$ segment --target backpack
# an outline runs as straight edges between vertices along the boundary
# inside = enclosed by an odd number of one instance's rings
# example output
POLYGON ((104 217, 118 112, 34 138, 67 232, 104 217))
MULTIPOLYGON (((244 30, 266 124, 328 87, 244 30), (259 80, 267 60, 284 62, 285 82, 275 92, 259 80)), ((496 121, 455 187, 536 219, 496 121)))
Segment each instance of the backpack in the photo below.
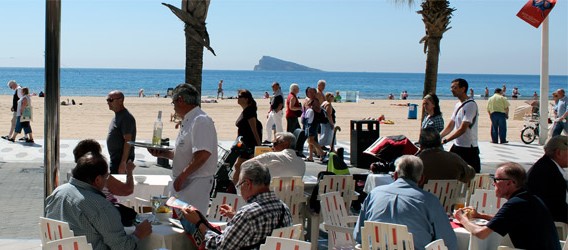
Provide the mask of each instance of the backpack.
POLYGON ((315 112, 314 110, 314 119, 317 123, 321 124, 325 124, 329 123, 329 121, 327 117, 327 112, 323 109, 321 109, 320 112, 315 112))
POLYGON ((343 153, 343 148, 337 148, 337 153, 333 152, 329 152, 329 158, 326 171, 331 172, 332 172, 336 175, 350 175, 350 172, 347 165, 344 161, 341 156, 343 153))

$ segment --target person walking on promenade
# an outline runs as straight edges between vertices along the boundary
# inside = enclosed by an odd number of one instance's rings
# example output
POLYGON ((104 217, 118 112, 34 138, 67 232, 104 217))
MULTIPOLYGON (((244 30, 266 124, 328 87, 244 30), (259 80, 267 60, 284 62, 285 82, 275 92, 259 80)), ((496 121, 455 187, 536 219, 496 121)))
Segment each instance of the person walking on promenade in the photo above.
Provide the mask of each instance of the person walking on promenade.
POLYGON ((489 98, 487 105, 487 110, 490 117, 491 123, 491 133, 492 143, 499 143, 503 144, 509 142, 506 140, 507 132, 507 122, 509 111, 509 107, 510 105, 506 97, 503 96, 500 88, 496 88, 493 96, 489 98))
POLYGON ((245 89, 243 90, 239 90, 238 95, 238 103, 243 109, 235 124, 238 128, 237 132, 246 148, 239 155, 233 167, 233 175, 232 180, 235 185, 238 181, 241 164, 245 161, 252 158, 254 155, 254 148, 261 145, 262 133, 262 123, 258 120, 257 111, 257 104, 250 91, 245 89))
POLYGON ((219 94, 221 94, 221 99, 223 99, 224 95, 223 84, 223 80, 220 80, 218 84, 217 97, 218 100, 219 98, 219 94))
POLYGON ((126 170, 127 160, 134 161, 134 148, 127 142, 136 140, 136 122, 134 116, 124 107, 124 97, 123 93, 117 90, 109 92, 106 100, 110 110, 114 112, 115 114, 109 126, 109 130, 106 143, 107 143, 108 150, 110 157, 110 168, 111 174, 125 174, 126 170))
POLYGON ((499 210, 495 215, 480 213, 471 207, 461 208, 454 212, 454 216, 464 227, 471 235, 481 239, 487 238, 491 233, 495 232, 502 236, 509 235, 514 248, 519 249, 546 249, 561 250, 560 241, 553 221, 551 215, 546 207, 540 199, 525 189, 526 173, 524 169, 520 164, 512 162, 508 162, 497 165, 498 167, 493 178, 493 184, 495 188, 495 194, 497 198, 504 198, 508 200, 499 210), (489 221, 486 225, 482 226, 475 224, 469 219, 481 218, 489 221))
POLYGON ((322 105, 322 112, 325 112, 327 123, 321 123, 320 128, 321 126, 321 134, 319 138, 319 144, 322 149, 326 150, 333 149, 335 143, 333 140, 333 136, 335 125, 336 119, 335 110, 333 107, 332 103, 334 100, 334 95, 330 92, 325 93, 325 99, 326 99, 322 105), (329 148, 325 147, 329 145, 329 148))
POLYGON ((2 138, 7 140, 13 137, 16 125, 17 116, 17 112, 18 100, 23 97, 22 88, 15 80, 12 80, 8 81, 7 86, 14 91, 13 99, 11 109, 12 114, 11 126, 8 135, 4 136, 2 136, 2 138))
POLYGON ((315 150, 316 155, 320 156, 320 161, 323 161, 325 154, 320 146, 317 141, 318 136, 317 129, 320 125, 319 121, 318 116, 323 115, 319 102, 317 98, 313 98, 308 101, 305 106, 306 110, 302 119, 303 128, 305 132, 307 138, 308 144, 309 156, 305 160, 313 163, 313 155, 315 150))
POLYGON ((267 115, 267 120, 265 128, 266 130, 266 139, 263 143, 271 143, 273 136, 273 131, 272 127, 275 126, 275 132, 277 133, 283 131, 282 122, 284 103, 284 101, 279 83, 275 82, 271 85, 273 92, 273 96, 270 103, 269 113, 267 115))
POLYGON ((31 108, 32 108, 30 95, 29 94, 29 89, 25 86, 22 90, 23 97, 18 100, 16 112, 16 126, 11 138, 8 138, 9 141, 14 142, 17 136, 23 129, 26 136, 25 142, 30 143, 34 143, 31 125, 30 126, 31 119, 31 108), (23 121, 25 112, 26 109, 30 110, 27 114, 27 120, 23 121))
POLYGON ((457 97, 459 101, 455 106, 450 121, 445 128, 440 134, 443 139, 442 142, 444 144, 454 140, 456 140, 449 151, 456 153, 478 172, 479 174, 481 167, 478 144, 478 125, 477 121, 478 115, 478 108, 476 103, 472 99, 468 98, 467 92, 468 88, 468 82, 464 79, 459 78, 452 81, 451 86, 451 91, 454 97, 457 97))
POLYGON ((325 94, 326 81, 324 80, 319 80, 317 84, 317 92, 315 96, 315 99, 316 97, 321 105, 325 100, 325 96, 324 92, 325 94))
POLYGON ((302 107, 296 95, 299 93, 299 85, 296 83, 292 83, 289 88, 289 94, 286 100, 286 108, 287 132, 293 133, 296 129, 300 128, 298 118, 301 117, 302 111, 302 107))
POLYGON ((444 122, 439 104, 439 99, 436 94, 431 93, 424 96, 423 101, 423 106, 424 110, 427 114, 422 123, 422 129, 433 127, 439 134, 444 128, 444 122))
POLYGON ((172 101, 175 113, 179 116, 183 118, 179 132, 175 141, 176 142, 174 150, 167 150, 147 149, 154 156, 173 160, 172 166, 173 194, 177 196, 181 199, 190 203, 199 210, 206 211, 209 204, 209 193, 213 185, 214 177, 216 170, 218 156, 217 151, 217 133, 213 121, 200 107, 200 94, 194 86, 186 83, 181 83, 173 90, 172 101))
POLYGON ((556 111, 557 113, 555 121, 555 125, 553 129, 552 136, 560 135, 563 131, 568 134, 568 125, 566 120, 568 116, 568 98, 565 94, 565 90, 561 88, 556 91, 556 92, 558 96, 558 101, 556 105, 556 111))

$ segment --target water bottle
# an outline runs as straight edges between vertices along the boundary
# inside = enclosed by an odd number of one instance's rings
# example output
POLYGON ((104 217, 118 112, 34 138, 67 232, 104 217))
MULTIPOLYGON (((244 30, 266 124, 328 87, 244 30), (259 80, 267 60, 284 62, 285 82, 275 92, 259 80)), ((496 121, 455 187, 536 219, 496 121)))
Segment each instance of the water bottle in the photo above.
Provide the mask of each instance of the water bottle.
POLYGON ((162 135, 163 124, 161 120, 162 111, 159 111, 158 114, 156 121, 154 123, 153 135, 152 140, 152 144, 155 145, 161 145, 161 141, 162 135))

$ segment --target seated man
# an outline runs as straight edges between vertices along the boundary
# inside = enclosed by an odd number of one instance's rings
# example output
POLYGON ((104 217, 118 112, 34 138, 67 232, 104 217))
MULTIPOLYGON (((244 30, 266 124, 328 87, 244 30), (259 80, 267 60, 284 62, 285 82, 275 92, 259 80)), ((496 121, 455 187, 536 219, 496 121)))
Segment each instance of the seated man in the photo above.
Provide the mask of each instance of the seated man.
POLYGON ((508 234, 515 248, 526 249, 556 249, 560 250, 559 238, 551 216, 548 210, 539 198, 524 190, 526 175, 524 168, 519 164, 512 162, 507 162, 499 165, 493 178, 495 189, 495 193, 498 198, 506 198, 508 200, 494 216, 487 214, 479 213, 472 208, 463 208, 458 210, 454 213, 454 217, 473 235, 484 240, 494 231, 503 236, 508 234), (489 221, 486 226, 480 226, 471 222, 468 218, 481 218, 489 221))
POLYGON ((298 157, 294 148, 296 141, 295 137, 292 133, 286 132, 277 132, 275 138, 275 139, 272 143, 273 152, 265 153, 252 158, 269 169, 271 176, 287 177, 296 176, 303 176, 306 168, 305 162, 299 157, 298 157))
POLYGON ((568 190, 567 186, 568 178, 568 136, 555 136, 548 141, 544 147, 545 155, 536 162, 529 170, 527 176, 527 189, 533 194, 537 196, 542 200, 549 210, 552 216, 554 221, 568 223, 568 190))
POLYGON ((387 185, 378 186, 372 190, 363 203, 359 218, 355 227, 353 236, 359 244, 361 241, 361 229, 364 225, 364 221, 373 221, 406 225, 409 231, 413 236, 415 249, 423 249, 429 243, 437 239, 443 239, 448 249, 457 249, 457 239, 455 234, 450 225, 448 217, 445 211, 437 197, 430 193, 421 189, 417 184, 422 176, 423 167, 422 162, 418 157, 410 155, 404 155, 395 160, 395 165, 396 169, 394 174, 395 182, 387 185))
POLYGON ((424 168, 423 172, 424 182, 425 183, 429 180, 437 180, 456 179, 462 182, 467 183, 475 177, 475 170, 470 166, 458 155, 452 152, 444 151, 441 145, 441 141, 440 134, 433 128, 426 128, 421 131, 419 142, 421 147, 421 149, 417 156, 422 160, 424 168))
POLYGON ((260 245, 265 242, 267 236, 271 234, 273 229, 290 226, 292 220, 290 212, 288 208, 269 188, 271 178, 269 170, 257 161, 253 160, 248 160, 242 164, 238 183, 236 186, 247 203, 236 212, 229 206, 225 204, 221 206, 221 213, 225 216, 231 218, 222 234, 217 234, 207 229, 194 207, 190 207, 182 210, 184 217, 190 222, 196 225, 205 236, 205 241, 206 249, 258 249, 260 245))
POLYGON ((62 185, 56 188, 52 194, 46 198, 46 217, 53 219, 67 222, 76 236, 85 235, 88 242, 92 244, 94 250, 119 249, 136 249, 137 241, 150 235, 152 231, 150 223, 147 220, 139 224, 132 235, 127 235, 121 222, 120 214, 114 206, 107 200, 101 191, 105 186, 110 175, 108 171, 108 166, 105 158, 99 154, 88 153, 79 158, 76 166, 72 171, 73 176, 68 183, 62 185))

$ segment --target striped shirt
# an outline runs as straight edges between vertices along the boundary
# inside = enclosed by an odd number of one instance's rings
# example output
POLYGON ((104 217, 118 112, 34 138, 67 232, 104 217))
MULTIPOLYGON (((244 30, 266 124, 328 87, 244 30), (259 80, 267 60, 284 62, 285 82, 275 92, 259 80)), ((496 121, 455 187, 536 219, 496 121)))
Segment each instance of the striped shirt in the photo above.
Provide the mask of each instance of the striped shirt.
POLYGON ((271 191, 258 194, 247 201, 248 204, 239 209, 235 215, 228 223, 226 228, 221 235, 216 234, 210 230, 205 236, 206 244, 206 249, 239 249, 261 243, 265 243, 266 237, 271 235, 273 229, 283 227, 290 226, 292 220, 290 212, 288 207, 276 197, 275 193, 271 191))

